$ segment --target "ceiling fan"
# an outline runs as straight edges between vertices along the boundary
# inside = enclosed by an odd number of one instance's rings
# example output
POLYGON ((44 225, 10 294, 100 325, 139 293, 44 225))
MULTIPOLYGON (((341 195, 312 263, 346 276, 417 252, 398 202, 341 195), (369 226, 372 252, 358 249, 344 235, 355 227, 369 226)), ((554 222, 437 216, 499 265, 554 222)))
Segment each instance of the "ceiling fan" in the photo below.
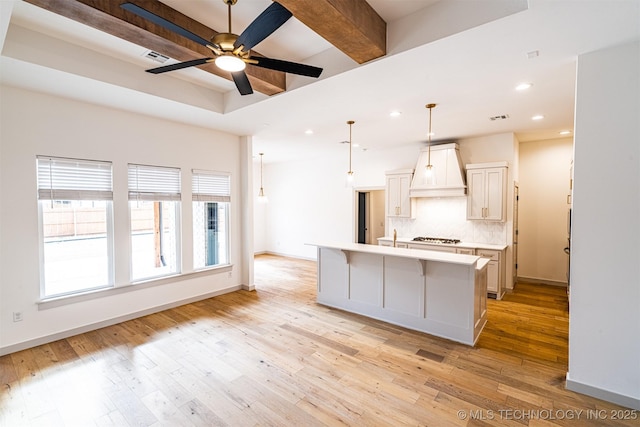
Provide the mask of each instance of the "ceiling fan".
POLYGON ((247 63, 255 66, 284 72, 318 78, 323 69, 317 67, 259 56, 251 56, 251 49, 275 31, 292 16, 291 12, 275 1, 256 18, 239 36, 231 32, 231 6, 236 4, 237 0, 222 0, 228 7, 228 23, 229 29, 227 33, 218 33, 209 41, 133 3, 128 2, 121 4, 122 8, 139 16, 153 23, 189 39, 210 49, 215 56, 187 61, 146 70, 148 73, 158 74, 213 62, 220 68, 230 72, 237 88, 241 95, 253 94, 253 90, 244 69, 247 63))

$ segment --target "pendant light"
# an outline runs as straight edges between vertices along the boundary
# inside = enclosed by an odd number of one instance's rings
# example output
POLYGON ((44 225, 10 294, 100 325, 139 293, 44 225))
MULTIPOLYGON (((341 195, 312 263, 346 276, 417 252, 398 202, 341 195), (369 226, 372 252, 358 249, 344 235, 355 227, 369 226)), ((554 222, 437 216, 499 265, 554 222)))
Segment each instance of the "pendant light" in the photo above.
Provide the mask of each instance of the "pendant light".
POLYGON ((437 105, 432 103, 425 106, 429 109, 429 118, 428 141, 428 152, 427 163, 425 173, 426 181, 427 185, 436 185, 435 178, 435 172, 432 164, 431 163, 430 150, 431 146, 432 128, 432 109, 437 105))
POLYGON ((354 173, 352 169, 352 125, 356 122, 352 120, 350 120, 346 122, 349 126, 349 169, 347 173, 347 186, 353 186, 354 182, 354 173))
POLYGON ((263 157, 264 153, 259 153, 260 157, 260 187, 258 197, 258 202, 262 203, 266 203, 268 202, 268 198, 267 197, 264 193, 263 184, 263 157))

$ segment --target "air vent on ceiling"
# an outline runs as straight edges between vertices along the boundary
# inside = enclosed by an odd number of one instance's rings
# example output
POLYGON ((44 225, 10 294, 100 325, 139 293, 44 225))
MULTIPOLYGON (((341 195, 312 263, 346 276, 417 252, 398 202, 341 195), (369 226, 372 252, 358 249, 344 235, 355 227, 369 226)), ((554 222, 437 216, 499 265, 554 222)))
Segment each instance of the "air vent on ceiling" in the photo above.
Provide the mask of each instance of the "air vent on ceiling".
POLYGON ((170 59, 169 57, 161 54, 157 52, 150 50, 143 54, 144 57, 148 58, 160 63, 164 63, 170 59))
POLYGON ((494 121, 501 120, 505 120, 509 118, 509 115, 505 115, 507 114, 503 115, 498 115, 490 117, 489 116, 489 120, 494 121))

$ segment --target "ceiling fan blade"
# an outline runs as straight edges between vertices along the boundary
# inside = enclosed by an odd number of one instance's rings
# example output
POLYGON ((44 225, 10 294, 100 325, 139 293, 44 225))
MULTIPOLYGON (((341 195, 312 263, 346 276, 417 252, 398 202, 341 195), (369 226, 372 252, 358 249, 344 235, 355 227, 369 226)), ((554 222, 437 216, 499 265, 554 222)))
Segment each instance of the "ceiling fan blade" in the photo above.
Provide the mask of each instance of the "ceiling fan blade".
POLYGON ((254 65, 260 67, 295 74, 318 78, 324 69, 303 64, 280 60, 270 58, 254 56, 250 59, 258 61, 254 65))
POLYGON ((243 71, 231 72, 232 77, 237 88, 241 95, 248 95, 254 93, 246 73, 243 71))
POLYGON ((155 68, 146 70, 144 71, 154 74, 158 74, 171 71, 182 69, 194 66, 201 65, 213 60, 213 58, 203 58, 199 59, 193 60, 173 64, 155 68))
POLYGON ((124 9, 137 15, 153 23, 180 35, 204 46, 210 45, 209 41, 177 25, 135 4, 126 2, 119 6, 124 9))
POLYGON ((242 32, 234 44, 235 49, 244 45, 243 51, 247 51, 251 49, 275 31, 287 21, 293 14, 280 4, 275 1, 266 9, 242 32))

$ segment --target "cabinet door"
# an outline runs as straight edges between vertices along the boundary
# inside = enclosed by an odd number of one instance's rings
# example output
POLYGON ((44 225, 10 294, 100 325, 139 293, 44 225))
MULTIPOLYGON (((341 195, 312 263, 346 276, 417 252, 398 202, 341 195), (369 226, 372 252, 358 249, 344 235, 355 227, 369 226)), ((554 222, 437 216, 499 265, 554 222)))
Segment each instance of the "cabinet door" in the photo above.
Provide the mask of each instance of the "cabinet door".
POLYGON ((471 255, 475 255, 475 249, 471 248, 456 248, 456 253, 461 254, 471 255))
POLYGON ((395 175, 387 175, 386 179, 387 211, 387 216, 392 217, 411 218, 412 214, 412 206, 409 194, 411 179, 411 174, 399 174, 395 175))
POLYGON ((398 216, 399 212, 400 205, 399 200, 400 200, 399 189, 399 178, 398 174, 393 176, 387 176, 386 181, 387 210, 387 216, 394 217, 398 216))
POLYGON ((471 169, 467 171, 468 198, 467 199, 467 219, 472 220, 505 221, 505 172, 506 168, 497 167, 495 168, 485 168, 471 169))
POLYGON ((467 171, 468 198, 467 196, 467 218, 471 220, 480 220, 484 219, 485 184, 485 174, 483 169, 475 169, 467 171))
POLYGON ((397 193, 398 194, 399 214, 398 216, 406 218, 411 217, 411 206, 409 194, 411 179, 411 175, 400 175, 397 180, 398 184, 398 188, 397 193))
POLYGON ((488 220, 503 221, 504 205, 503 183, 504 175, 504 171, 501 167, 494 169, 487 169, 486 172, 485 213, 485 219, 488 220))
POLYGON ((490 261, 487 266, 487 292, 493 293, 497 294, 499 287, 499 266, 497 261, 490 261))

